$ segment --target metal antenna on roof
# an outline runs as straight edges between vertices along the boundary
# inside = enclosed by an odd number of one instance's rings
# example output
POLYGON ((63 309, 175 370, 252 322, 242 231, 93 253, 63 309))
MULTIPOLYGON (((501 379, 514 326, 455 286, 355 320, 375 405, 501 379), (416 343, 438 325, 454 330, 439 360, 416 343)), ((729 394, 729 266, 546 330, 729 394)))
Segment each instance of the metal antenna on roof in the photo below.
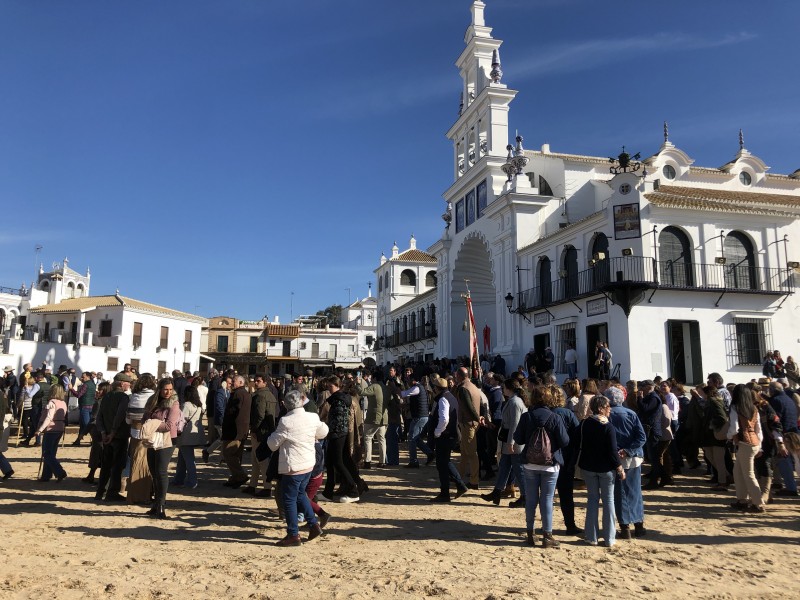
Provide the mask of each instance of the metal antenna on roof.
POLYGON ((664 141, 665 143, 669 141, 669 135, 668 122, 665 120, 663 124, 663 129, 664 141))
POLYGON ((739 134, 739 144, 740 150, 743 150, 744 148, 744 143, 743 132, 741 128, 740 127, 739 134))

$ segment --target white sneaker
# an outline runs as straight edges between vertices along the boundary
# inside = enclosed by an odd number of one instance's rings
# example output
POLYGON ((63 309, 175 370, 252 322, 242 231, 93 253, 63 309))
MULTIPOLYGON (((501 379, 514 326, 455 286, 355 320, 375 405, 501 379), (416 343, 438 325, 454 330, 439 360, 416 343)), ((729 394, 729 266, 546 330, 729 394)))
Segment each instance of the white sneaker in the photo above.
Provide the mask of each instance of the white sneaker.
POLYGON ((361 499, 358 497, 343 496, 339 497, 339 502, 342 503, 354 503, 359 501, 361 499))
POLYGON ((584 539, 584 540, 588 545, 593 546, 597 546, 598 544, 597 540, 593 541, 588 539, 584 539))

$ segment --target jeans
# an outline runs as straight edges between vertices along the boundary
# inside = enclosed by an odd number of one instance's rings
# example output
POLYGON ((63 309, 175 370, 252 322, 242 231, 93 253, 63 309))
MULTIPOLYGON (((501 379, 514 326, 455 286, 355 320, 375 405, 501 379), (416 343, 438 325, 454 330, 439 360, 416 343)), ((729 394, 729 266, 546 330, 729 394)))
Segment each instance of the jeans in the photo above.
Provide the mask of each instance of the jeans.
POLYGON ((0 452, 0 471, 3 475, 7 475, 11 473, 13 469, 4 454, 0 452))
POLYGON ((522 486, 522 473, 521 458, 519 454, 501 454, 498 466, 497 477, 494 489, 497 491, 501 491, 512 482, 516 482, 518 486, 522 486))
POLYGON ((197 484, 197 478, 195 454, 195 446, 184 445, 178 447, 178 457, 175 476, 172 483, 179 486, 185 485, 193 489, 197 484))
POLYGON ((401 432, 401 424, 390 424, 387 426, 386 439, 386 454, 386 464, 395 466, 400 464, 399 459, 399 444, 401 432))
POLYGON ((163 509, 165 504, 169 481, 168 474, 168 468, 174 450, 174 446, 169 446, 171 447, 158 449, 150 448, 147 449, 147 460, 153 482, 155 501, 155 505, 163 509))
POLYGON ((451 454, 457 440, 450 438, 437 438, 435 446, 436 465, 439 477, 440 489, 440 495, 444 497, 449 497, 450 482, 453 481, 459 490, 464 490, 466 487, 455 465, 451 459, 451 454))
POLYGON ((568 372, 568 378, 571 379, 576 379, 577 375, 577 363, 566 363, 566 365, 568 372))
POLYGON ((784 483, 785 488, 789 491, 797 491, 797 484, 794 475, 794 466, 792 453, 785 457, 777 457, 776 464, 784 483))
POLYGON ((629 525, 632 523, 643 523, 644 519, 644 511, 643 496, 641 490, 641 466, 626 470, 626 478, 623 482, 621 479, 616 479, 614 489, 616 515, 620 523, 624 525, 629 525))
POLYGON ((299 536, 299 530, 297 521, 299 511, 304 514, 309 525, 317 524, 317 519, 305 491, 312 473, 308 472, 307 473, 295 475, 281 474, 281 489, 287 525, 287 531, 289 537, 299 536))
POLYGON ((364 440, 365 454, 364 459, 365 463, 372 463, 372 454, 373 438, 378 442, 379 449, 378 462, 382 464, 386 463, 386 449, 385 426, 366 423, 364 425, 364 440))
POLYGON ((53 475, 60 477, 66 476, 66 473, 56 457, 59 442, 64 432, 45 432, 43 436, 42 447, 43 464, 42 481, 49 481, 53 475))
POLYGON ((542 524, 542 531, 546 533, 552 533, 553 506, 556 483, 559 471, 544 471, 522 468, 525 493, 525 499, 526 525, 528 530, 534 530, 535 519, 537 506, 539 507, 542 524))
POLYGON ((607 546, 614 545, 616 533, 614 498, 615 471, 595 472, 582 470, 583 477, 587 488, 587 500, 586 517, 584 530, 587 541, 597 542, 599 533, 598 524, 598 517, 601 498, 603 506, 603 525, 602 536, 605 540, 607 546))
POLYGON ((78 437, 81 438, 88 432, 89 425, 91 418, 92 406, 81 406, 79 413, 79 430, 78 437))
POLYGON ((408 435, 409 463, 417 463, 417 447, 429 457, 433 456, 433 453, 421 436, 428 421, 428 416, 412 419, 410 423, 408 435))

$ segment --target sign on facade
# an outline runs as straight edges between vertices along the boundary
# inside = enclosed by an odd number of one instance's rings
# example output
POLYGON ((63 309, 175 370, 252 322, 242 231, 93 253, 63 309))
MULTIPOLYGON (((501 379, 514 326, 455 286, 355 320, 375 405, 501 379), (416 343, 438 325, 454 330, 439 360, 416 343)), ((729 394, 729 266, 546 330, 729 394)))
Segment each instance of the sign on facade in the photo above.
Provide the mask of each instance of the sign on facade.
POLYGON ((616 240, 631 239, 641 237, 641 226, 638 202, 629 204, 617 205, 613 207, 614 221, 614 232, 616 240))
POLYGON ((534 314, 534 327, 547 326, 550 322, 550 314, 547 312, 542 312, 534 314))
POLYGON ((588 317, 604 314, 608 312, 607 298, 605 297, 589 300, 586 301, 586 308, 588 317))

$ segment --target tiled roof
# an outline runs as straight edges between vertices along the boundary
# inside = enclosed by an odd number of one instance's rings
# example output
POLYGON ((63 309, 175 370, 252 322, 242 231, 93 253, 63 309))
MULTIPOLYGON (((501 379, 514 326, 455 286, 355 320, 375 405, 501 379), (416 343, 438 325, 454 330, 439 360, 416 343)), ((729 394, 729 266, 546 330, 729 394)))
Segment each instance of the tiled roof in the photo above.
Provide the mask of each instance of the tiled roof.
POLYGON ((743 213, 782 215, 792 214, 792 212, 779 209, 800 209, 800 195, 793 195, 752 192, 673 186, 661 186, 659 189, 644 195, 648 200, 657 206, 672 208, 688 208, 708 210, 722 210, 743 213))
POLYGON ((123 306, 146 312, 173 317, 206 321, 203 317, 163 307, 122 296, 111 295, 109 296, 91 296, 80 298, 65 299, 58 303, 38 306, 29 310, 33 313, 61 313, 78 312, 103 307, 114 307, 123 306))
POLYGON ((288 325, 272 324, 273 323, 267 325, 267 335, 270 337, 294 338, 299 337, 299 333, 300 329, 299 325, 288 325))
POLYGON ((427 253, 417 249, 410 249, 401 253, 396 257, 391 258, 390 260, 395 261, 419 262, 422 263, 436 263, 436 258, 433 256, 427 253))

